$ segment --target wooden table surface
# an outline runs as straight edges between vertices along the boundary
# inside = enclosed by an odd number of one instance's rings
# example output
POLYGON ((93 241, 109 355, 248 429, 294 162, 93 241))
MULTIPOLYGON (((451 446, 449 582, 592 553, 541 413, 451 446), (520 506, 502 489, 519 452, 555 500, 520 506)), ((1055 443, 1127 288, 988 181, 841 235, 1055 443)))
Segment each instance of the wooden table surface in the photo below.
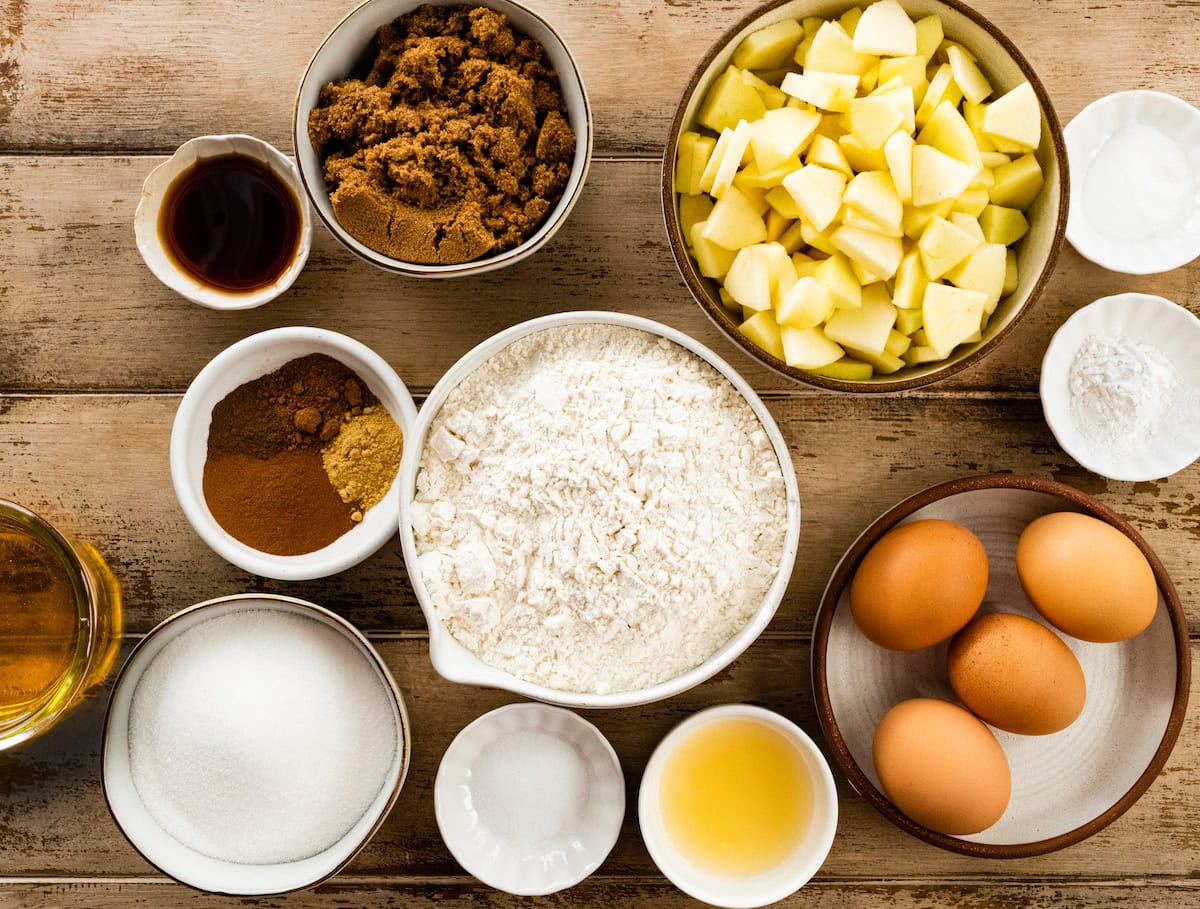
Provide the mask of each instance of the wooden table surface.
MULTIPOLYGON (((386 274, 352 258, 318 226, 308 267, 289 295, 245 314, 206 311, 175 296, 149 275, 133 245, 132 217, 143 177, 181 142, 200 133, 248 132, 288 150, 293 92, 312 51, 353 0, 0 0, 0 496, 23 503, 97 545, 119 574, 127 597, 126 647, 164 617, 194 602, 239 591, 287 592, 332 607, 370 633, 406 693, 414 725, 414 760, 403 794, 380 833, 345 872, 312 892, 262 902, 266 905, 344 907, 524 904, 473 882, 448 855, 434 823, 430 785, 442 752, 459 728, 512 696, 445 683, 429 667, 424 626, 395 545, 337 578, 290 584, 254 578, 220 560, 192 532, 175 502, 168 474, 167 441, 180 393, 209 358, 240 337, 277 325, 314 325, 346 332, 378 350, 420 395, 467 349, 507 325, 554 311, 596 307, 640 314, 679 327, 728 357, 766 398, 791 448, 805 513, 794 582, 771 628, 731 669, 685 695, 651 707, 587 715, 609 736, 625 767, 631 799, 622 838, 600 871, 576 889, 538 902, 558 906, 694 906, 656 871, 639 838, 632 798, 652 747, 675 722, 708 704, 745 700, 779 710, 819 738, 808 678, 809 629, 821 590, 837 558, 865 525, 894 502, 933 483, 980 472, 1013 472, 1055 478, 1094 494, 1131 519, 1161 556, 1187 604, 1194 651, 1199 640, 1200 473, 1194 467, 1159 483, 1115 483, 1086 473, 1058 448, 1043 421, 1036 393, 1039 360, 1054 329, 1079 306, 1105 294, 1134 289, 1158 293, 1199 311, 1198 265, 1147 279, 1108 274, 1066 248, 1047 292, 999 351, 968 372, 920 393, 864 399, 808 391, 753 365, 708 323, 679 280, 667 247, 657 195, 660 154, 670 117, 694 61, 754 0, 527 0, 554 22, 577 55, 595 110, 597 148, 585 193, 566 226, 546 248, 527 262, 478 279, 423 283, 386 274)), ((1163 774, 1131 811, 1093 838, 1057 854, 1011 862, 971 860, 921 843, 888 824, 843 783, 839 836, 819 876, 788 904, 823 907, 1108 906, 1151 909, 1200 905, 1200 712, 1194 706, 1163 774)), ((125 843, 105 809, 98 781, 100 728, 106 690, 35 742, 0 754, 0 908, 220 905, 158 875, 125 843)), ((1064 123, 1092 99, 1118 89, 1155 88, 1200 103, 1200 4, 1191 0, 979 0, 974 4, 1020 46, 1043 78, 1064 123)))

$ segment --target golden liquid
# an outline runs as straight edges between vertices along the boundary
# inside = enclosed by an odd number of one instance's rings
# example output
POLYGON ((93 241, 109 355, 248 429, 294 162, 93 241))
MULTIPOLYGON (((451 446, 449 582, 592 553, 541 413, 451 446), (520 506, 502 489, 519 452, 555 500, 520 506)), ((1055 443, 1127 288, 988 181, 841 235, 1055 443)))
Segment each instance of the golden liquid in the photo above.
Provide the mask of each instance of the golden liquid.
POLYGON ((812 784, 802 756, 795 745, 775 728, 754 719, 737 718, 713 722, 698 729, 679 745, 666 764, 660 789, 660 808, 667 833, 681 853, 694 864, 713 873, 735 876, 750 876, 771 870, 790 856, 799 846, 811 822, 813 806, 812 784))
POLYGON ((0 748, 9 736, 24 738, 41 730, 103 680, 116 657, 120 622, 120 595, 116 581, 96 551, 78 543, 65 552, 61 541, 32 518, 14 512, 0 511, 0 748))

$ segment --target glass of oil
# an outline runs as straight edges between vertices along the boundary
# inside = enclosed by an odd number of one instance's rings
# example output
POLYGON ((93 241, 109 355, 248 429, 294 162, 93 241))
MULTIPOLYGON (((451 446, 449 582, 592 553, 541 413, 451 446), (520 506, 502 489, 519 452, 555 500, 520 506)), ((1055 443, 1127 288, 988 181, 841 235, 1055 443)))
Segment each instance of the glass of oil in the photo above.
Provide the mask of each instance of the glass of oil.
POLYGON ((639 796, 639 818, 647 849, 665 875, 683 891, 715 906, 756 908, 782 899, 801 887, 819 869, 831 847, 837 823, 837 795, 831 771, 816 745, 801 729, 777 713, 749 705, 734 704, 707 709, 684 721, 662 741, 648 764, 639 796))
POLYGON ((104 681, 115 660, 121 631, 121 597, 118 582, 98 552, 91 545, 70 539, 33 512, 0 499, 0 750, 11 747, 42 733, 104 681))

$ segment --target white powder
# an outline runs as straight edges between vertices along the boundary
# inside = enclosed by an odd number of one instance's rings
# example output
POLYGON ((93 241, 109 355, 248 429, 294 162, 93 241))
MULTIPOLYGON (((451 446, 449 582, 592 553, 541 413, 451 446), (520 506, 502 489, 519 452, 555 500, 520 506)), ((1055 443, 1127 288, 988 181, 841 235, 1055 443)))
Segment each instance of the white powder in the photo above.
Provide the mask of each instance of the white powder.
POLYGON ((1158 349, 1141 342, 1099 334, 1086 337, 1072 361, 1068 377, 1072 416, 1078 428, 1091 443, 1114 453, 1122 453, 1146 445, 1147 441, 1167 425, 1171 418, 1187 406, 1185 386, 1178 381, 1174 367, 1158 349))
POLYGON ((590 791, 590 782, 585 758, 572 744, 545 732, 527 730, 503 735, 490 745, 470 776, 471 803, 482 825, 510 844, 524 851, 543 848, 585 815, 590 791))
POLYGON ((216 859, 245 864, 265 864, 300 860, 332 846, 358 822, 382 790, 399 748, 391 700, 377 671, 352 643, 326 624, 289 612, 257 609, 224 614, 184 631, 157 654, 139 681, 129 712, 129 749, 133 784, 150 814, 169 835, 190 848, 216 859))
POLYGON ((485 363, 454 389, 433 421, 419 471, 412 515, 421 576, 449 632, 485 662, 527 680, 561 690, 603 693, 639 689, 674 677, 709 658, 749 620, 778 572, 786 529, 786 495, 780 463, 758 418, 733 386, 712 367, 680 346, 641 330, 613 326, 566 326, 523 337, 485 363))

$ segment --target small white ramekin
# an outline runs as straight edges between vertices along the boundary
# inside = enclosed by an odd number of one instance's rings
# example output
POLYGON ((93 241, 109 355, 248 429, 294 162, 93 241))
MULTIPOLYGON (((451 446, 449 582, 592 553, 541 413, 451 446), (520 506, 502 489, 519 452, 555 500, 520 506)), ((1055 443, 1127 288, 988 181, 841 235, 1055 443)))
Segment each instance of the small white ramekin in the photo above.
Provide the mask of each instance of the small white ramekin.
MULTIPOLYGON (((1108 270, 1137 275, 1165 272, 1185 265, 1200 255, 1200 110, 1174 96, 1157 91, 1136 90, 1114 93, 1092 102, 1073 118, 1063 131, 1070 163, 1071 203, 1065 237, 1080 255, 1108 270), (1191 171, 1191 187, 1178 186, 1179 192, 1187 192, 1189 204, 1183 221, 1170 229, 1149 237, 1110 237, 1088 219, 1086 187, 1092 176, 1092 163, 1113 132, 1135 125, 1153 127, 1177 145, 1191 171)), ((1162 162, 1142 161, 1143 166, 1151 168, 1162 162)))
POLYGON ((808 882, 820 868, 832 847, 838 821, 838 801, 836 787, 830 768, 819 748, 803 730, 778 713, 751 705, 731 704, 709 708, 693 715, 674 728, 655 749, 643 776, 639 792, 638 813, 642 835, 650 855, 664 875, 683 892, 706 903, 731 909, 751 909, 784 899, 808 882), (794 744, 808 772, 812 790, 812 816, 808 830, 794 853, 773 869, 754 876, 732 876, 716 874, 696 865, 677 848, 666 829, 660 806, 660 792, 666 766, 677 748, 704 726, 731 719, 747 719, 762 723, 781 733, 794 744))
POLYGON ((618 839, 625 813, 625 783, 619 760, 609 742, 596 727, 569 710, 530 702, 502 706, 476 719, 459 733, 442 757, 434 788, 436 818, 443 840, 458 863, 481 882, 500 890, 520 896, 542 896, 572 887, 593 873, 603 862, 618 839), (489 828, 480 818, 475 806, 478 794, 473 791, 474 769, 479 761, 487 761, 490 747, 503 735, 545 733, 571 745, 585 765, 589 785, 585 812, 555 838, 531 848, 521 848, 489 828))
POLYGON ((1045 419, 1060 446, 1083 467, 1109 479, 1125 481, 1147 481, 1167 477, 1187 467, 1200 456, 1200 360, 1195 353, 1200 349, 1200 320, 1184 308, 1163 298, 1141 293, 1127 293, 1101 298, 1077 311, 1056 331, 1043 358, 1040 382, 1040 395, 1045 419), (1159 350, 1173 366, 1180 381, 1190 384, 1193 399, 1185 404, 1180 421, 1164 427, 1151 438, 1120 451, 1101 450, 1078 429, 1072 414, 1069 376, 1072 363, 1084 340, 1091 335, 1105 335, 1145 343, 1159 350))
POLYGON ((312 218, 299 173, 293 161, 268 143, 248 135, 234 134, 196 137, 186 142, 167 160, 151 171, 144 182, 134 221, 136 245, 150 271, 165 285, 190 301, 209 308, 221 310, 242 310, 258 307, 276 298, 289 289, 303 270, 310 251, 312 234, 312 218), (203 283, 180 267, 165 249, 159 231, 159 215, 167 189, 178 176, 202 159, 237 153, 263 162, 287 185, 295 199, 301 220, 297 248, 287 269, 269 286, 243 293, 223 291, 203 283))
POLYGON ((293 138, 301 180, 316 210, 330 232, 352 253, 380 268, 414 277, 435 278, 482 274, 521 261, 545 245, 561 227, 580 196, 589 169, 593 144, 592 112, 580 72, 565 41, 541 15, 513 0, 479 0, 482 5, 507 15, 515 28, 539 42, 558 76, 570 125, 576 136, 576 152, 565 191, 534 234, 515 248, 467 262, 447 265, 414 263, 392 258, 361 243, 342 227, 334 213, 324 179, 322 163, 307 134, 309 115, 316 106, 321 88, 327 83, 342 80, 356 74, 380 27, 426 3, 437 6, 461 5, 462 0, 365 0, 336 25, 318 48, 300 82, 294 110, 293 138))
POLYGON ((794 564, 799 540, 801 515, 799 492, 788 446, 769 410, 747 382, 724 359, 683 332, 648 319, 614 312, 564 312, 520 323, 479 344, 460 359, 440 379, 422 405, 414 430, 407 438, 400 471, 400 538, 409 577, 428 626, 431 660, 436 671, 449 681, 508 690, 539 701, 581 709, 615 708, 642 705, 675 696, 711 678, 741 655, 766 628, 784 597, 794 564), (463 380, 493 356, 524 336, 565 325, 612 325, 645 331, 676 343, 711 365, 734 386, 760 421, 780 464, 786 491, 787 525, 778 573, 759 606, 746 625, 703 663, 672 679, 641 690, 599 694, 565 691, 532 683, 483 662, 454 638, 438 616, 437 607, 423 581, 412 526, 411 506, 423 451, 432 422, 449 395, 463 380))
POLYGON ((354 626, 331 611, 299 599, 272 595, 240 594, 204 602, 182 610, 159 624, 136 645, 118 674, 106 713, 102 745, 101 784, 111 816, 135 850, 156 868, 186 885, 208 892, 246 896, 274 895, 312 887, 342 870, 379 830, 404 785, 411 756, 410 724, 402 694, 377 651, 354 626), (158 824, 140 797, 133 780, 129 749, 129 721, 132 702, 141 678, 161 650, 182 633, 210 619, 236 612, 261 609, 294 613, 319 622, 342 634, 374 668, 394 710, 398 749, 386 779, 380 781, 380 792, 369 809, 340 840, 321 852, 298 861, 263 865, 242 864, 211 858, 179 842, 158 824))
POLYGON ((367 511, 362 522, 322 549, 302 555, 284 556, 263 553, 237 540, 220 526, 210 511, 203 495, 203 476, 212 410, 224 397, 242 385, 267 374, 295 359, 318 353, 333 357, 355 372, 395 420, 403 433, 405 449, 410 446, 417 414, 413 400, 402 380, 383 358, 359 342, 329 330, 305 327, 284 327, 255 334, 227 348, 206 365, 191 383, 181 402, 174 421, 170 445, 171 474, 178 502, 194 529, 213 550, 232 564, 257 575, 282 580, 305 580, 333 575, 365 560, 393 536, 399 512, 400 482, 396 479, 382 501, 367 511))

